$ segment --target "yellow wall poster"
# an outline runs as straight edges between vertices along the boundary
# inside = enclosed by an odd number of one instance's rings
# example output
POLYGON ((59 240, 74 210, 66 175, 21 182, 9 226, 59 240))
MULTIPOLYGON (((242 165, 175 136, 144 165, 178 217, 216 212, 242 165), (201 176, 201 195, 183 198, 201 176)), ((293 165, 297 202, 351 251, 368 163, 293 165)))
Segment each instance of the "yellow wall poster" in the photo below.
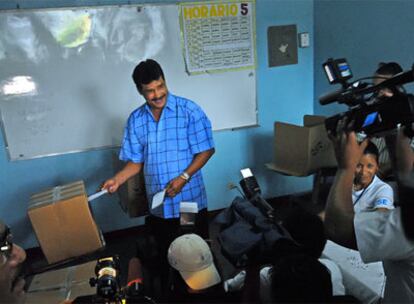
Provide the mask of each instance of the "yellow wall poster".
POLYGON ((188 73, 196 73, 227 69, 252 68, 255 66, 254 28, 254 0, 242 1, 186 3, 182 3, 180 12, 181 16, 181 27, 184 45, 184 54, 188 73))

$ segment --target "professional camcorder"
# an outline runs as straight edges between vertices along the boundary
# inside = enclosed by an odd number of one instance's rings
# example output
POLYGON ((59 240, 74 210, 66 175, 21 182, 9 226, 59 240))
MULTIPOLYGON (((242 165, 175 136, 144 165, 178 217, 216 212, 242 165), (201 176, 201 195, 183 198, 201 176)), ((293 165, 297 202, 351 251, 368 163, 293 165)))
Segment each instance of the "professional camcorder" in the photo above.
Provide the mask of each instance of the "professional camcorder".
POLYGON ((275 251, 281 253, 297 246, 287 231, 275 220, 273 208, 262 198, 260 188, 250 169, 241 170, 243 178, 240 183, 244 193, 244 197, 236 197, 233 201, 230 207, 226 209, 217 216, 215 222, 220 226, 219 231, 218 240, 220 244, 223 255, 236 267, 242 267, 247 265, 253 256, 260 259, 263 263, 269 262, 276 257, 275 251))
POLYGON ((5 258, 9 258, 12 252, 13 248, 12 235, 8 226, 4 224, 0 221, 0 254, 4 255, 5 258))
MULTIPOLYGON (((344 57, 341 59, 328 59, 323 65, 324 70, 330 84, 341 84, 341 89, 324 95, 319 98, 320 104, 325 105, 335 102, 342 103, 348 105, 351 110, 330 117, 325 120, 326 130, 334 134, 336 133, 337 124, 340 119, 346 118, 350 125, 351 130, 364 135, 372 137, 380 137, 394 130, 400 125, 407 126, 406 130, 407 136, 413 137, 414 133, 411 128, 411 124, 414 120, 414 96, 410 94, 406 94, 401 88, 402 85, 414 81, 414 64, 411 70, 400 73, 376 85, 355 81, 348 84, 348 80, 352 78, 352 73, 349 65, 344 57), (380 92, 386 89, 391 91, 390 96, 381 96, 380 92)), ((374 77, 366 77, 359 80, 376 78, 374 77)))
POLYGON ((95 269, 95 273, 96 277, 90 279, 91 288, 96 286, 96 295, 89 295, 76 298, 72 303, 103 303, 108 304, 155 303, 152 299, 143 294, 144 289, 143 287, 142 268, 140 260, 137 258, 132 258, 129 263, 128 272, 128 283, 126 287, 121 287, 120 268, 120 262, 119 258, 116 254, 115 256, 102 258, 98 259, 95 269))

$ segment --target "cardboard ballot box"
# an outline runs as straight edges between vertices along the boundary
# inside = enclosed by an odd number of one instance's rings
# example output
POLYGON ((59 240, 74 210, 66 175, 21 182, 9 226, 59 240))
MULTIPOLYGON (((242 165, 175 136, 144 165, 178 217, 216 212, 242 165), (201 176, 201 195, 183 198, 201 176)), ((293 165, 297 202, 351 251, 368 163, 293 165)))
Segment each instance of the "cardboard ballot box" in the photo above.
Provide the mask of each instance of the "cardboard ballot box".
POLYGON ((304 120, 304 126, 299 126, 287 123, 279 122, 275 122, 274 127, 274 143, 275 147, 273 163, 267 165, 268 168, 285 174, 297 176, 306 176, 316 172, 322 168, 337 167, 333 146, 328 136, 323 122, 324 118, 320 116, 305 115, 304 120))
POLYGON ((74 300, 76 297, 96 294, 96 288, 91 287, 89 283, 89 279, 95 276, 95 271, 96 261, 90 262, 57 270, 50 271, 35 275, 32 279, 27 292, 26 300, 25 304, 34 303, 32 304, 47 303, 60 303, 67 299, 74 300))
POLYGON ((30 199, 28 210, 28 214, 40 245, 46 258, 49 263, 53 263, 74 257, 80 256, 98 250, 104 246, 104 241, 102 235, 93 218, 90 210, 84 185, 82 181, 77 182, 55 187, 51 189, 32 195, 30 199))

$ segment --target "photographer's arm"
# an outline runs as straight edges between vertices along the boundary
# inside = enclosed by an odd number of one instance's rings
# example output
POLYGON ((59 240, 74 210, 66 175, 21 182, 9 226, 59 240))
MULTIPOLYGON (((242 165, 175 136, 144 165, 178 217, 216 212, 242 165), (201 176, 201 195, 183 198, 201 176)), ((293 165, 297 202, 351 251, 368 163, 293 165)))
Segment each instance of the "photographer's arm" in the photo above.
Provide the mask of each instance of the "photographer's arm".
POLYGON ((386 141, 392 163, 398 186, 398 197, 401 208, 401 219, 405 234, 410 240, 414 240, 414 223, 412 219, 414 216, 414 205, 412 201, 414 196, 414 184, 413 173, 414 153, 410 144, 411 139, 404 134, 404 127, 398 130, 398 134, 385 137, 386 141))
POLYGON ((405 179, 410 177, 413 169, 414 157, 413 151, 410 145, 411 139, 404 135, 404 129, 400 129, 398 133, 396 141, 396 148, 395 155, 396 153, 395 162, 395 166, 397 173, 398 179, 405 179))
POLYGON ((328 238, 341 245, 353 249, 357 249, 354 227, 354 213, 352 199, 352 192, 354 173, 358 162, 367 144, 367 140, 360 144, 358 143, 354 131, 346 135, 342 130, 336 137, 330 136, 333 142, 335 148, 336 156, 338 163, 338 169, 332 186, 329 193, 327 203, 325 209, 325 227, 328 238))

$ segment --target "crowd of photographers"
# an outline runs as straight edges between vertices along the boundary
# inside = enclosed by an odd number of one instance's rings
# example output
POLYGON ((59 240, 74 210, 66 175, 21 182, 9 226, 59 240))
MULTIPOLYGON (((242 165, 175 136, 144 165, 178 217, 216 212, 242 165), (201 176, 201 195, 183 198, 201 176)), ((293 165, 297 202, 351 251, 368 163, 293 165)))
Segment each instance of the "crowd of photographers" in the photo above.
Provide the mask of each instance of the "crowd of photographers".
MULTIPOLYGON (((233 247, 243 251, 244 263, 232 278, 224 277, 208 240, 190 231, 180 234, 169 244, 161 246, 160 252, 162 256, 159 264, 169 268, 162 274, 163 294, 149 294, 155 301, 181 303, 220 303, 231 302, 254 303, 284 303, 288 302, 303 303, 372 303, 373 296, 350 289, 338 266, 333 261, 320 257, 328 239, 348 248, 358 250, 363 261, 367 263, 379 261, 383 263, 386 280, 384 293, 381 303, 414 303, 414 206, 412 202, 414 186, 413 172, 414 154, 408 133, 404 131, 412 126, 402 126, 386 135, 384 139, 372 141, 368 138, 360 142, 352 128, 353 121, 346 117, 338 121, 335 132, 328 132, 334 145, 338 166, 322 218, 300 208, 295 208, 284 218, 278 221, 266 217, 261 224, 254 212, 244 211, 253 216, 253 223, 239 220, 233 247), (384 159, 374 143, 387 146, 387 161, 392 165, 381 173, 380 166, 384 159), (398 194, 394 194, 392 189, 376 175, 386 176, 396 180, 398 194), (255 234, 243 233, 255 229, 266 229, 269 220, 274 230, 269 237, 262 230, 255 234), (266 252, 262 248, 268 237, 273 241, 267 244, 266 252), (267 236, 259 241, 255 239, 257 235, 267 236), (248 242, 255 245, 245 250, 248 242), (399 202, 393 202, 396 196, 399 202)), ((26 258, 26 252, 13 242, 9 228, 0 221, 0 303, 25 303, 24 281, 20 276, 20 270, 26 258)), ((376 73, 378 80, 384 80, 402 71, 394 62, 380 66, 376 73)), ((386 88, 378 92, 376 98, 392 97, 393 91, 386 88)), ((247 208, 257 208, 245 200, 247 208)))

